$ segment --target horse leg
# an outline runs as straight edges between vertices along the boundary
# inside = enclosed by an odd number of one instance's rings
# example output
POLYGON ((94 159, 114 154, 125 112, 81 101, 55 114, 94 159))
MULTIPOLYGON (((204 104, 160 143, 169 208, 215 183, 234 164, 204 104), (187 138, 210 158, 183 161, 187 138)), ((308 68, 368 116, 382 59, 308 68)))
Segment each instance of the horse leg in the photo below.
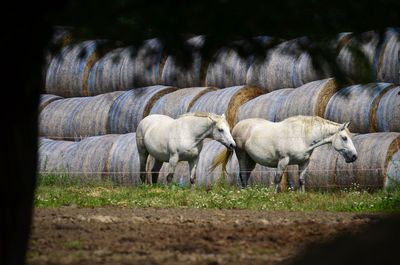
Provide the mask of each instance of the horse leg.
POLYGON ((148 153, 146 150, 143 150, 139 151, 140 171, 140 178, 143 184, 146 182, 147 174, 146 169, 147 159, 149 154, 148 153))
POLYGON ((197 156, 196 158, 190 161, 188 161, 189 163, 190 179, 190 183, 191 185, 195 184, 196 174, 197 162, 198 164, 199 157, 197 156))
POLYGON ((254 168, 256 164, 252 158, 244 151, 238 150, 236 150, 236 153, 239 164, 239 177, 243 188, 247 186, 248 184, 248 180, 250 176, 251 172, 254 168))
POLYGON ((283 174, 289 163, 289 157, 285 157, 280 160, 279 160, 276 173, 275 172, 275 177, 274 181, 275 185, 275 192, 280 192, 280 184, 282 177, 283 174))
POLYGON ((167 182, 169 185, 172 181, 176 166, 179 160, 179 157, 177 153, 171 155, 169 161, 168 173, 167 178, 167 182))
POLYGON ((305 176, 306 170, 308 166, 309 162, 309 159, 307 162, 299 166, 300 174, 299 178, 299 182, 300 192, 305 192, 305 176))
POLYGON ((160 170, 163 164, 164 163, 157 160, 155 160, 153 167, 151 171, 152 171, 152 184, 156 184, 157 183, 160 170))

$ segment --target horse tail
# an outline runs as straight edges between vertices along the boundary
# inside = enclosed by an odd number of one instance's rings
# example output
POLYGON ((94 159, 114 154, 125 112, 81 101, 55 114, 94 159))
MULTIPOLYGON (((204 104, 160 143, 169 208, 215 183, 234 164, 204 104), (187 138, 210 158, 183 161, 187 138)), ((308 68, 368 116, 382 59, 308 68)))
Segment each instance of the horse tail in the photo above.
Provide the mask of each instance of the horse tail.
POLYGON ((222 171, 225 172, 226 172, 226 166, 229 160, 232 156, 233 155, 233 151, 228 149, 225 149, 217 155, 213 160, 210 169, 210 171, 212 171, 217 167, 222 164, 222 171))

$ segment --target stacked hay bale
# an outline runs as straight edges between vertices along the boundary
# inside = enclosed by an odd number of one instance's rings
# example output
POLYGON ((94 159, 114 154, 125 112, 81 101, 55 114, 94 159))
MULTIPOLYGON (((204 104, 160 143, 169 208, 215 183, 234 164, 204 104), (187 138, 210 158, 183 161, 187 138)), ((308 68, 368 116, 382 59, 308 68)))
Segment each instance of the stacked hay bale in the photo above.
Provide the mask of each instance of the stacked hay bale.
POLYGON ((327 104, 324 116, 326 119, 341 123, 352 121, 349 128, 351 132, 364 133, 373 132, 377 131, 376 125, 377 109, 380 98, 394 85, 386 83, 373 83, 365 85, 355 85, 343 88, 333 95, 327 104))
POLYGON ((275 121, 281 121, 289 117, 298 115, 317 116, 324 117, 324 113, 328 102, 338 89, 338 87, 334 79, 330 78, 308 83, 302 86, 295 89, 286 96, 284 102, 280 106, 279 110, 277 111, 275 121))
POLYGON ((376 80, 379 67, 379 56, 381 49, 380 33, 373 31, 368 31, 370 32, 365 32, 360 35, 353 35, 351 39, 346 43, 340 51, 337 58, 339 64, 348 77, 356 83, 360 81, 366 80, 367 76, 372 76, 372 80, 376 80))
POLYGON ((108 134, 108 120, 111 107, 116 99, 125 92, 117 91, 92 97, 85 97, 62 99, 54 101, 45 107, 40 114, 39 119, 39 134, 48 138, 67 139, 76 139, 88 136, 101 135, 108 134))
POLYGON ((88 78, 90 70, 99 57, 99 51, 98 47, 105 42, 100 41, 85 41, 78 44, 72 44, 63 48, 60 54, 59 54, 52 59, 47 71, 46 82, 45 89, 47 93, 66 97, 85 96, 89 96, 88 87, 88 78))
POLYGON ((400 84, 400 63, 399 65, 400 57, 400 28, 389 28, 385 34, 385 38, 383 46, 381 50, 380 57, 380 65, 378 75, 378 81, 400 84))
POLYGON ((400 87, 394 87, 384 94, 380 100, 376 112, 377 130, 381 132, 400 132, 400 87))
POLYGON ((369 190, 375 190, 383 188, 387 188, 393 184, 400 181, 400 166, 399 162, 400 154, 400 133, 371 133, 357 135, 353 137, 353 142, 358 152, 358 159, 352 163, 346 163, 342 157, 331 146, 321 147, 317 148, 312 154, 310 164, 307 170, 306 183, 306 187, 313 188, 323 189, 337 188, 341 189, 350 188, 357 188, 369 190))
POLYGON ((150 114, 161 114, 169 116, 173 118, 176 118, 181 115, 188 112, 190 108, 191 108, 195 101, 203 95, 211 91, 215 91, 215 88, 207 87, 195 87, 189 88, 180 89, 174 92, 167 94, 163 96, 155 102, 153 107, 151 109, 150 114))
POLYGON ((281 107, 287 97, 294 89, 288 88, 286 89, 280 89, 257 97, 247 102, 241 106, 238 111, 237 118, 237 122, 245 119, 252 118, 260 118, 265 119, 271 121, 276 121, 276 115, 278 111, 281 107))
POLYGON ((268 52, 266 58, 256 60, 250 67, 247 73, 247 84, 262 87, 266 93, 267 92, 283 88, 291 88, 298 87, 312 81, 322 79, 329 76, 326 70, 320 68, 318 72, 314 67, 310 55, 302 49, 301 44, 306 39, 294 39, 296 40, 287 41, 280 44, 268 52))
POLYGON ((180 88, 191 87, 203 86, 204 84, 207 66, 207 62, 204 61, 201 55, 200 51, 206 39, 202 36, 198 36, 192 38, 187 41, 187 45, 192 52, 191 64, 186 68, 184 68, 177 62, 175 57, 171 55, 168 57, 163 68, 161 80, 161 84, 175 86, 180 88))
POLYGON ((54 95, 48 94, 42 94, 40 95, 39 108, 39 113, 48 105, 52 102, 56 100, 62 99, 62 97, 54 95))
POLYGON ((38 170, 40 174, 45 175, 68 175, 68 164, 70 156, 67 154, 76 148, 77 144, 76 142, 68 141, 57 141, 49 139, 43 138, 39 138, 38 163, 38 170))
POLYGON ((220 115, 225 114, 228 122, 232 129, 235 124, 237 113, 240 106, 250 100, 262 94, 262 90, 260 88, 249 86, 236 86, 209 92, 200 97, 192 106, 189 111, 192 112, 210 112, 215 113, 220 115))
POLYGON ((135 132, 138 124, 142 119, 148 115, 155 102, 165 94, 175 91, 176 88, 158 85, 157 86, 153 86, 133 89, 125 92, 115 99, 112 105, 111 105, 108 117, 108 133, 121 134, 135 132))

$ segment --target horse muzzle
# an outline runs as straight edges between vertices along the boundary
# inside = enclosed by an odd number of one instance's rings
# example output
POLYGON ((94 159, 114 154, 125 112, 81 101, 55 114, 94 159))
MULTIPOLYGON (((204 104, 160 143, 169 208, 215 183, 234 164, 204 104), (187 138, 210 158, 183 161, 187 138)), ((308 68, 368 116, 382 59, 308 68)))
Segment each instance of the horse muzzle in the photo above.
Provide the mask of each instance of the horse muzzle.
POLYGON ((351 163, 356 161, 357 159, 357 155, 353 154, 353 155, 346 156, 345 158, 345 162, 347 163, 351 163))

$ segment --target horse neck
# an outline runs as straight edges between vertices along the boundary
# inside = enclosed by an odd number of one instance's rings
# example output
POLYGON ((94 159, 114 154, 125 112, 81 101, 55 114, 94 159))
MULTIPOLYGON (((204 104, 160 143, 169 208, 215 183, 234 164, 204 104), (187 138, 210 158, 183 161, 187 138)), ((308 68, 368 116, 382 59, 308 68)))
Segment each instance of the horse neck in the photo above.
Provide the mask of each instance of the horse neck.
POLYGON ((322 123, 318 122, 313 124, 312 129, 311 131, 310 129, 310 136, 308 145, 310 146, 310 150, 322 145, 327 144, 332 142, 332 137, 338 130, 339 125, 338 125, 331 123, 322 123))
POLYGON ((203 117, 193 116, 186 120, 189 124, 190 128, 193 128, 192 132, 191 130, 192 135, 195 139, 196 143, 200 142, 206 138, 211 136, 213 127, 208 117, 203 117))

